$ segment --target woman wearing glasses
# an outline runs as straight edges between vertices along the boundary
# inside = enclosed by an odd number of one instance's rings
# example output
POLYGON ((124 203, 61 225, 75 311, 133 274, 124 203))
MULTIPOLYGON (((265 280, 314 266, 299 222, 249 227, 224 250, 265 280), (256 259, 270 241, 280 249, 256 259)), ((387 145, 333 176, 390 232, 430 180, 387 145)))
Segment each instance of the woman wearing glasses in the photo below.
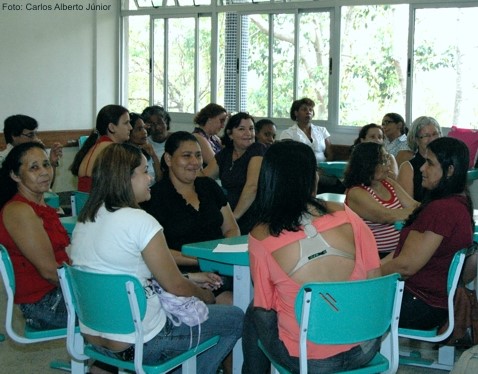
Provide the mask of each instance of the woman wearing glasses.
POLYGON ((395 157, 397 157, 398 152, 402 150, 408 150, 407 137, 408 129, 402 116, 396 113, 387 113, 382 120, 382 125, 385 137, 384 145, 387 152, 391 154, 395 157))
POLYGON ((382 257, 395 249, 399 239, 399 232, 394 226, 394 222, 404 220, 411 214, 418 203, 409 196, 398 183, 389 177, 390 165, 390 159, 383 146, 373 142, 364 142, 355 146, 345 172, 344 184, 347 188, 345 204, 347 205, 365 221, 375 236, 380 256, 382 257))
MULTIPOLYGON (((0 167, 8 154, 14 146, 24 143, 34 141, 42 143, 38 136, 38 122, 33 118, 26 115, 18 114, 16 115, 12 115, 5 119, 4 124, 4 131, 3 131, 6 143, 6 148, 0 152, 0 167)), ((49 159, 55 175, 55 170, 62 156, 63 147, 58 141, 52 144, 49 154, 49 159)), ((53 185, 54 178, 53 176, 52 183, 53 185)))
POLYGON ((439 124, 433 117, 421 116, 413 121, 410 132, 408 133, 407 140, 411 151, 401 151, 398 156, 403 159, 408 157, 400 166, 399 172, 397 180, 407 193, 416 200, 422 202, 425 190, 422 185, 422 174, 420 170, 421 166, 425 163, 426 150, 429 143, 437 138, 442 137, 442 132, 439 124))

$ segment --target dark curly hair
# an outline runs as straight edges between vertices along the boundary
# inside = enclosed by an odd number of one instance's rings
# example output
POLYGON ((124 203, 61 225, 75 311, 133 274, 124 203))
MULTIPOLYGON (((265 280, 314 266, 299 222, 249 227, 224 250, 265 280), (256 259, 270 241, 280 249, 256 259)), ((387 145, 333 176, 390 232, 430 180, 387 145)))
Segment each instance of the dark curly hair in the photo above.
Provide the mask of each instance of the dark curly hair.
POLYGON ((344 176, 344 184, 346 188, 350 188, 359 185, 363 184, 367 186, 370 186, 375 174, 376 167, 384 161, 384 156, 383 145, 372 142, 368 142, 355 145, 345 171, 344 176))
MULTIPOLYGON (((306 105, 311 107, 313 108, 315 107, 315 103, 312 99, 308 98, 304 98, 297 100, 293 101, 293 102, 290 109, 290 118, 294 121, 296 121, 296 116, 295 112, 299 110, 302 105, 306 105)), ((315 110, 314 113, 315 115, 315 110)))

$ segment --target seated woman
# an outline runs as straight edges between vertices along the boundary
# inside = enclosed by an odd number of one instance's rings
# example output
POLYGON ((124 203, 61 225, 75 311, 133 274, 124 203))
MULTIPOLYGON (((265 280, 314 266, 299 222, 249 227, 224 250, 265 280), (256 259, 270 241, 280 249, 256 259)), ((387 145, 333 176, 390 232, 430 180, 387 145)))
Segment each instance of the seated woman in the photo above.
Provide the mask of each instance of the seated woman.
MULTIPOLYGON (((408 129, 406 125, 405 121, 402 116, 397 113, 386 113, 382 120, 382 128, 383 128, 385 137, 384 146, 387 152, 391 154, 395 157, 397 157, 398 153, 403 150, 408 150, 407 137, 408 129)), ((397 159, 398 166, 400 166, 400 160, 397 159)))
POLYGON ((193 133, 199 143, 203 157, 204 167, 207 166, 217 153, 222 150, 222 142, 218 135, 220 131, 224 128, 227 117, 227 112, 225 108, 220 105, 214 103, 210 103, 200 110, 194 117, 194 122, 197 126, 194 127, 193 133))
POLYGON ((96 130, 94 130, 85 142, 83 146, 76 155, 70 168, 73 175, 78 176, 78 191, 89 193, 91 189, 92 177, 92 171, 94 163, 99 154, 111 143, 122 143, 128 141, 132 128, 130 121, 129 113, 127 109, 119 105, 107 105, 100 110, 97 116, 96 123, 96 130))
POLYGON ((6 247, 12 262, 16 280, 15 303, 19 305, 27 324, 36 329, 49 329, 67 327, 67 313, 57 275, 57 267, 69 260, 65 249, 70 243, 67 233, 60 221, 56 210, 46 205, 43 196, 49 189, 54 173, 47 153, 43 145, 36 141, 17 145, 11 149, 0 170, 0 242, 6 247))
MULTIPOLYGON (((352 149, 358 144, 365 142, 374 142, 378 144, 384 144, 384 136, 382 127, 374 123, 371 123, 364 126, 360 129, 359 134, 352 147, 352 149)), ((392 154, 388 154, 390 162, 389 175, 391 178, 396 179, 398 174, 398 167, 397 162, 395 158, 392 154)))
POLYGON ((130 118, 130 123, 133 128, 130 134, 129 144, 130 143, 139 147, 143 150, 146 157, 148 161, 148 172, 156 182, 160 180, 163 176, 160 165, 160 159, 151 143, 149 143, 147 130, 143 118, 137 113, 129 112, 130 118), (152 170, 149 169, 151 166, 152 170))
POLYGON ((422 186, 427 190, 423 203, 406 222, 401 232, 397 250, 382 260, 382 270, 383 274, 400 273, 405 280, 405 289, 401 309, 399 327, 417 329, 429 329, 441 325, 446 322, 448 316, 447 293, 447 279, 449 267, 454 254, 459 250, 472 244, 473 225, 473 204, 467 188, 467 172, 469 161, 469 152, 467 146, 461 141, 453 138, 443 137, 428 143, 424 164, 420 167, 423 178, 422 186))
MULTIPOLYGON (((188 277, 195 279, 196 274, 199 270, 197 258, 182 255, 181 249, 184 244, 212 240, 227 237, 239 236, 240 232, 224 193, 215 181, 206 177, 197 177, 197 172, 201 169, 202 157, 200 146, 194 135, 183 131, 179 131, 172 134, 165 143, 165 153, 162 160, 165 177, 151 188, 151 200, 143 205, 144 209, 159 221, 163 228, 166 240, 175 260, 182 272, 191 272, 188 277)), ((220 293, 225 289, 219 288, 216 303, 232 303, 232 296, 220 293)), ((213 282, 221 281, 217 275, 208 272, 213 282)))
MULTIPOLYGON (((275 142, 268 150, 264 157, 254 209, 258 222, 249 235, 249 250, 251 273, 254 284, 254 302, 246 313, 243 338, 244 362, 243 373, 264 373, 268 367, 257 347, 258 337, 279 364, 294 373, 299 372, 299 331, 294 312, 295 298, 302 284, 312 282, 342 281, 364 279, 380 276, 380 264, 373 236, 361 219, 347 207, 339 203, 319 201, 315 198, 317 185, 316 162, 312 149, 306 145, 295 141, 275 142), (313 251, 305 253, 304 245, 310 249, 309 243, 313 243, 313 251)), ((361 344, 337 345, 318 345, 308 342, 309 373, 326 373, 353 369, 364 365, 371 360, 379 348, 381 339, 372 339, 361 344)))
POLYGON ((274 143, 276 136, 277 129, 275 124, 272 120, 268 119, 261 119, 255 123, 256 141, 263 144, 268 147, 274 143))
MULTIPOLYGON (((214 297, 211 291, 199 287, 181 275, 168 248, 160 225, 157 220, 139 207, 139 203, 150 199, 150 184, 152 180, 147 171, 147 161, 139 148, 128 144, 112 144, 103 151, 96 160, 93 172, 93 188, 84 208, 79 215, 72 239, 71 258, 74 266, 80 266, 92 271, 109 274, 128 274, 136 276, 143 285, 147 296, 146 316, 143 322, 144 340, 143 363, 154 365, 171 358, 189 349, 190 339, 201 342, 217 335, 221 336, 218 344, 198 356, 197 363, 197 373, 215 373, 220 363, 231 350, 242 331, 243 312, 238 307, 221 305, 209 305, 209 319, 202 323, 200 328, 192 328, 184 324, 176 326, 167 317, 158 297, 154 297, 154 290, 150 284, 153 276, 163 289, 178 296, 195 296, 208 303, 214 303, 214 297)), ((89 342, 113 357, 126 358, 134 340, 133 334, 104 334, 80 325, 81 331, 89 342)))
POLYGON ((355 146, 345 172, 344 184, 347 188, 345 203, 356 213, 365 220, 375 237, 380 255, 384 256, 395 249, 399 238, 399 232, 394 226, 394 222, 404 220, 412 213, 418 203, 411 198, 401 187, 398 183, 389 177, 390 163, 388 155, 381 144, 366 142, 355 146))
POLYGON ((410 131, 407 136, 408 145, 411 151, 400 151, 398 155, 403 160, 401 164, 397 180, 407 193, 416 200, 421 202, 424 197, 424 189, 422 186, 422 175, 420 169, 425 162, 426 150, 427 145, 435 139, 442 136, 442 132, 439 124, 433 117, 421 116, 413 121, 410 131))
POLYGON ((216 155, 214 160, 209 163, 207 168, 203 170, 204 175, 211 177, 215 179, 219 176, 223 188, 225 189, 227 198, 233 211, 234 217, 238 223, 242 234, 247 234, 252 226, 253 222, 249 209, 256 196, 257 182, 262 159, 265 152, 266 148, 263 144, 255 142, 254 118, 249 114, 244 112, 239 112, 231 117, 226 126, 223 141, 225 148, 216 155))

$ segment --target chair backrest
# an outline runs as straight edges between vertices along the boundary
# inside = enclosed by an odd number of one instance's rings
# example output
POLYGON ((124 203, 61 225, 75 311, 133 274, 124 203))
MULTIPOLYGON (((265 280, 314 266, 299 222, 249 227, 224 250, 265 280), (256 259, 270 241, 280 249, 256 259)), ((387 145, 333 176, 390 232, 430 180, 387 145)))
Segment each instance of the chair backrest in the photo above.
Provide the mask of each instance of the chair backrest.
POLYGON ((17 333, 13 327, 14 304, 14 297, 16 288, 13 264, 6 248, 0 243, 0 255, 1 259, 0 264, 0 272, 5 289, 7 297, 6 309, 5 326, 8 336, 17 343, 23 344, 27 344, 40 342, 59 339, 66 336, 66 329, 36 330, 26 325, 23 334, 17 333))
POLYGON ((343 178, 344 177, 344 173, 348 163, 347 161, 324 161, 319 163, 319 168, 323 170, 325 174, 334 175, 339 178, 343 178))
MULTIPOLYGON (((15 280, 13 266, 9 255, 5 247, 1 243, 0 245, 1 261, 0 265, 0 269, 3 281, 6 288, 9 287, 11 290, 13 296, 15 292, 15 280)), ((7 295, 8 297, 8 292, 7 295)))
POLYGON ((399 330, 399 335, 402 337, 434 342, 442 341, 450 336, 453 331, 455 322, 454 309, 454 298, 461 274, 464 264, 467 249, 462 249, 455 253, 450 264, 447 278, 448 306, 448 325, 445 331, 438 331, 438 327, 428 330, 420 330, 401 328, 399 330))
POLYGON ((135 328, 126 287, 127 282, 133 285, 139 308, 140 318, 143 319, 146 311, 146 297, 142 286, 138 279, 130 275, 116 274, 101 274, 87 271, 74 267, 64 265, 66 278, 71 294, 74 308, 80 322, 92 329, 106 333, 125 334, 135 333, 135 328))
POLYGON ((302 286, 296 298, 295 309, 296 317, 302 330, 306 329, 307 339, 318 344, 348 344, 360 342, 382 336, 390 328, 395 305, 396 293, 400 282, 398 273, 382 277, 356 281, 307 283, 302 286), (309 315, 314 317, 309 319, 309 315))
POLYGON ((72 216, 76 216, 80 213, 89 197, 89 193, 78 191, 73 191, 72 195, 71 196, 71 200, 72 216))
POLYGON ((462 249, 455 253, 450 264, 447 281, 448 302, 449 320, 448 326, 445 332, 439 335, 445 335, 444 338, 451 334, 454 328, 454 298, 464 264, 467 249, 462 249))
POLYGON ((88 138, 90 136, 86 135, 82 135, 84 136, 80 136, 78 140, 79 148, 81 149, 88 138))

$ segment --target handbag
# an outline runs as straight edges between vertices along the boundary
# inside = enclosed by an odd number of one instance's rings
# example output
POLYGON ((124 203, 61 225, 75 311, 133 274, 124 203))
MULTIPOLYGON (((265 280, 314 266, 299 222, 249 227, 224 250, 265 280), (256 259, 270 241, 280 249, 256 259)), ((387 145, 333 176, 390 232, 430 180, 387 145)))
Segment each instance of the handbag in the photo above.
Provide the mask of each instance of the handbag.
MULTIPOLYGON (((461 279, 456 291, 454 302, 454 316, 455 322, 454 329, 451 335, 447 340, 447 345, 451 345, 460 348, 469 348, 477 344, 478 344, 478 303, 476 290, 470 290, 465 285, 463 279, 461 279)), ((478 252, 478 243, 474 243, 468 247, 465 261, 469 259, 478 252)), ((471 262, 472 266, 476 269, 475 262, 471 262)))
POLYGON ((469 129, 459 128, 455 126, 452 126, 448 134, 448 137, 452 137, 463 141, 467 146, 469 150, 469 155, 470 159, 469 168, 473 168, 475 161, 475 156, 477 155, 478 147, 478 131, 473 129, 469 129))
MULTIPOLYGON (((183 323, 187 325, 192 329, 193 326, 198 326, 198 345, 199 343, 201 329, 200 325, 208 319, 209 309, 203 301, 194 296, 187 297, 183 296, 177 296, 164 290, 154 278, 152 282, 153 289, 158 296, 162 306, 165 311, 167 316, 176 327, 183 323)), ((191 332, 190 348, 192 345, 192 334, 191 332)))

